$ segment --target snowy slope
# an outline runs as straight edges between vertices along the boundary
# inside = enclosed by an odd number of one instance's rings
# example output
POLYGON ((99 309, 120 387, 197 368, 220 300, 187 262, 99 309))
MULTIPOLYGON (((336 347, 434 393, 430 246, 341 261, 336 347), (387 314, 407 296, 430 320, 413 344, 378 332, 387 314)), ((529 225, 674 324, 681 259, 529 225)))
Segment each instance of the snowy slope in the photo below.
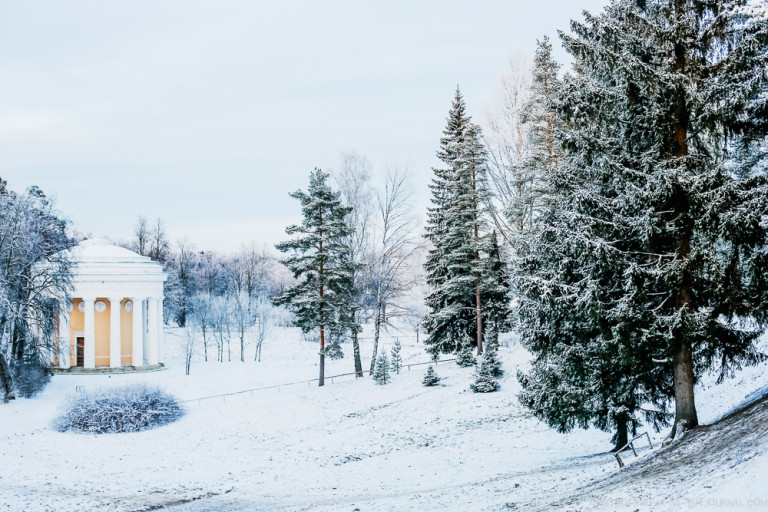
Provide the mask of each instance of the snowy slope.
MULTIPOLYGON (((240 363, 233 344, 232 363, 202 362, 198 352, 189 377, 184 375, 181 353, 183 332, 166 332, 167 370, 150 374, 103 376, 57 376, 40 397, 0 406, 0 510, 148 510, 166 506, 174 510, 415 510, 575 510, 569 497, 576 496, 579 510, 649 510, 616 506, 617 501, 599 501, 607 492, 601 485, 646 464, 646 456, 619 471, 613 457, 605 453, 611 434, 590 430, 561 435, 542 425, 517 404, 515 367, 526 364, 529 355, 517 345, 500 350, 507 372, 500 392, 480 396, 467 391, 472 371, 447 362, 436 368, 445 385, 426 389, 419 384, 425 367, 405 370, 387 386, 376 386, 368 379, 340 378, 322 388, 302 384, 230 397, 188 402, 188 414, 176 424, 137 434, 87 435, 55 432, 49 427, 59 400, 77 386, 109 386, 138 380, 156 383, 186 399, 317 377, 316 345, 301 340, 297 332, 289 328, 265 345, 263 362, 240 363)), ((753 392, 768 386, 767 364, 745 370, 720 387, 705 380, 697 391, 702 422, 712 421, 753 392)), ((720 492, 740 493, 765 471, 766 437, 749 437, 756 456, 739 466, 739 474, 722 464, 724 482, 703 480, 669 491, 694 496, 720 492)), ((403 338, 404 362, 426 361, 422 347, 403 338)), ((328 375, 350 372, 352 364, 350 357, 329 363, 328 375)), ((652 476, 632 496, 655 495, 652 476)), ((623 496, 620 485, 611 499, 623 496)), ((676 474, 681 480, 686 468, 680 467, 676 474)), ((371 349, 365 339, 364 355, 371 349)), ((654 433, 656 444, 664 436, 654 433)))

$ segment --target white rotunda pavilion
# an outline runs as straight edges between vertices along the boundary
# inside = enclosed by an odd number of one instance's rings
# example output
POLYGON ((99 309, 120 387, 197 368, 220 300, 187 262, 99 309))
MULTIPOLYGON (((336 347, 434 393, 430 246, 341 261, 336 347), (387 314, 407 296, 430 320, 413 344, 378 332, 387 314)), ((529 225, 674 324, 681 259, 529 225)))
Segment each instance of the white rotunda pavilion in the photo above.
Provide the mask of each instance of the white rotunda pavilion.
POLYGON ((82 242, 69 252, 75 264, 73 279, 72 308, 68 315, 60 315, 58 334, 58 355, 56 363, 60 369, 81 368, 85 371, 103 369, 154 369, 162 366, 163 284, 167 277, 161 266, 150 259, 101 239, 90 239, 82 242))

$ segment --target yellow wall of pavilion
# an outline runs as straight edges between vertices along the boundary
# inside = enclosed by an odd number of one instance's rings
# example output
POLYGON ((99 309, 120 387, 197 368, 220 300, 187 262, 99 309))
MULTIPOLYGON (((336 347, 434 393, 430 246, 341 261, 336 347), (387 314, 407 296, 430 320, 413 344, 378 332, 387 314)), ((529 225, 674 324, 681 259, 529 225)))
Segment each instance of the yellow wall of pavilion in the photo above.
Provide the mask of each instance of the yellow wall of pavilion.
POLYGON ((82 300, 83 299, 73 299, 73 308, 70 317, 70 365, 74 367, 77 362, 76 337, 75 332, 84 332, 84 313, 79 311, 78 307, 82 300))
MULTIPOLYGON (((103 301, 107 308, 101 313, 95 311, 95 353, 96 359, 95 363, 97 367, 110 366, 110 346, 109 342, 110 334, 110 318, 111 304, 107 298, 97 298, 96 301, 103 301)), ((123 299, 121 303, 121 364, 128 365, 132 364, 132 312, 124 311, 124 304, 128 299, 123 299)), ((76 332, 84 332, 84 313, 79 311, 78 306, 82 299, 74 299, 72 311, 70 315, 70 366, 76 366, 76 332)))
POLYGON ((125 303, 131 299, 123 299, 121 302, 121 313, 120 317, 121 327, 121 365, 132 365, 132 326, 133 316, 132 312, 125 311, 125 303))
POLYGON ((106 307, 102 313, 95 311, 95 364, 97 367, 104 366, 109 366, 110 362, 110 306, 108 299, 104 298, 97 298, 96 301, 101 301, 105 303, 106 307))

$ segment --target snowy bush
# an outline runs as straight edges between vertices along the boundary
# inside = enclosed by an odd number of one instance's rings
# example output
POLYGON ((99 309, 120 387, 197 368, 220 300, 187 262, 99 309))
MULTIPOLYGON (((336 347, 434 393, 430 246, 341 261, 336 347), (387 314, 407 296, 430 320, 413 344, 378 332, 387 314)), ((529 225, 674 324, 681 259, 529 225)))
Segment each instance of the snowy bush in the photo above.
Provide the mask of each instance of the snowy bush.
POLYGON ((389 370, 389 361, 386 354, 381 353, 377 359, 374 371, 372 376, 376 384, 382 385, 386 384, 391 381, 389 370))
POLYGON ((432 365, 431 364, 428 368, 423 380, 423 385, 428 387, 437 385, 440 382, 441 378, 436 374, 432 365))
POLYGON ((15 390, 18 396, 25 398, 30 398, 42 390, 47 385, 51 378, 50 370, 35 356, 29 356, 24 358, 21 362, 12 366, 12 379, 15 390))
POLYGON ((65 403, 61 414, 54 422, 54 428, 61 432, 72 431, 96 433, 135 432, 152 428, 172 422, 183 416, 184 411, 177 399, 159 388, 142 385, 131 385, 103 390, 90 393, 83 393, 70 396, 65 403))

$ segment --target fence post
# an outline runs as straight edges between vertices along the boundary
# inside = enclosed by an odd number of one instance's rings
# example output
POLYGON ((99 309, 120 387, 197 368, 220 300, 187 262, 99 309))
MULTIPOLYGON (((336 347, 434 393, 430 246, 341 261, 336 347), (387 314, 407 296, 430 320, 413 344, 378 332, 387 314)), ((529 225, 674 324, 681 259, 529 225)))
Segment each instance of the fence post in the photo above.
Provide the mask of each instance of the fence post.
POLYGON ((615 455, 615 457, 618 463, 620 468, 624 466, 623 462, 620 457, 619 452, 616 452, 615 455))
POLYGON ((644 433, 646 434, 649 444, 649 446, 652 450, 653 448, 653 447, 650 436, 648 433, 649 432, 644 433))

